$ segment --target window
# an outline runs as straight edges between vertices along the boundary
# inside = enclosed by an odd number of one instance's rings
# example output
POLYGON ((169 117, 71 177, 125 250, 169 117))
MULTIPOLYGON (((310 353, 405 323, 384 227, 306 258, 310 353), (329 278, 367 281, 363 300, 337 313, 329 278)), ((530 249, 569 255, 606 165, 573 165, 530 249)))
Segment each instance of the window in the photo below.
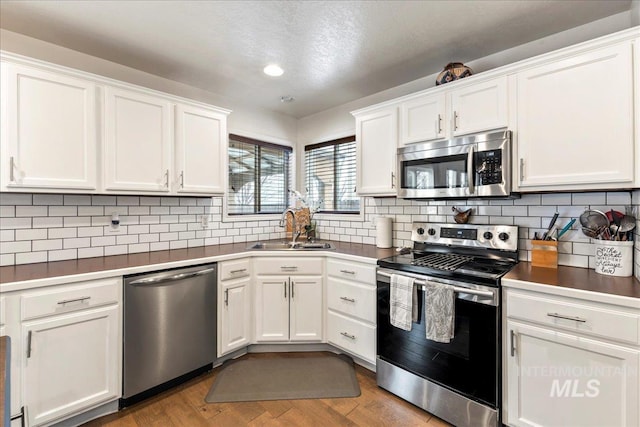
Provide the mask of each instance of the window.
POLYGON ((289 204, 288 191, 291 178, 290 174, 291 148, 230 134, 229 139, 229 185, 227 199, 227 211, 229 215, 266 214, 282 213, 289 204))
POLYGON ((306 190, 308 199, 324 201, 319 213, 359 214, 359 199, 356 193, 356 149, 355 136, 335 140, 307 146, 305 148, 306 190))

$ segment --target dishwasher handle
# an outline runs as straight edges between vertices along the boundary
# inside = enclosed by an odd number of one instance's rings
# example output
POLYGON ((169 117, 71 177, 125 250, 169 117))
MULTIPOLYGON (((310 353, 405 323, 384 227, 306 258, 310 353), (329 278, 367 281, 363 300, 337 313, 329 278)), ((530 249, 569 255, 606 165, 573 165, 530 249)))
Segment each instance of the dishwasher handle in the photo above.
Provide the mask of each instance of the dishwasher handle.
POLYGON ((153 285, 165 282, 180 280, 192 277, 197 276, 208 274, 214 272, 216 268, 209 268, 201 270, 187 273, 180 273, 172 275, 166 276, 156 276, 145 278, 135 280, 128 283, 130 285, 140 286, 149 285, 153 285))

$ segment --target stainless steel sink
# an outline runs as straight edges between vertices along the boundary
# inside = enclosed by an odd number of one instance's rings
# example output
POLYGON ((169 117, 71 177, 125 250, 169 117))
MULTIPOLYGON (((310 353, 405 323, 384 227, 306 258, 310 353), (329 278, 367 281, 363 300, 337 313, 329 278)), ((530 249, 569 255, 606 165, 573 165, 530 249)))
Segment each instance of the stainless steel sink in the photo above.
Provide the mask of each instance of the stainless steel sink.
POLYGON ((290 242, 256 242, 248 247, 248 249, 253 250, 331 250, 335 249, 330 243, 324 242, 296 242, 294 245, 290 242))

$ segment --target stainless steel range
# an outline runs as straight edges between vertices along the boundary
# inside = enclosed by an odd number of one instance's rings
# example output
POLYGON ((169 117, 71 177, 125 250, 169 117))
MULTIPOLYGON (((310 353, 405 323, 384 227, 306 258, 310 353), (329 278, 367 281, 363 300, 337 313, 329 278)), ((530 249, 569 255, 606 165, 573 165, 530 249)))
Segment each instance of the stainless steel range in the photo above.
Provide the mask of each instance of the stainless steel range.
POLYGON ((459 427, 500 426, 500 278, 517 263, 518 230, 515 226, 419 223, 414 223, 412 229, 413 250, 409 254, 398 255, 378 261, 377 282, 378 320, 377 329, 377 381, 379 386, 459 427), (448 344, 426 339, 424 288, 434 282, 452 288, 455 296, 454 335, 448 344), (392 275, 411 276, 418 291, 418 320, 412 323, 410 332, 390 324, 390 284, 392 275))

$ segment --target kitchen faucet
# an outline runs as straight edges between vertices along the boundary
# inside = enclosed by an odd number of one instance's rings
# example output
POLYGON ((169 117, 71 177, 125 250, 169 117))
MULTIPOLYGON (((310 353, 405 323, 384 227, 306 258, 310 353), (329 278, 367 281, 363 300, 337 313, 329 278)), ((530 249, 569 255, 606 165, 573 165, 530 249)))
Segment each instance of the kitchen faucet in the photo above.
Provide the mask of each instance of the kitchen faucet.
POLYGON ((297 231, 295 213, 295 209, 293 208, 287 208, 283 213, 282 218, 283 226, 286 227, 286 217, 288 213, 290 213, 292 217, 292 239, 291 244, 293 247, 296 243, 296 239, 300 236, 301 232, 297 231))

